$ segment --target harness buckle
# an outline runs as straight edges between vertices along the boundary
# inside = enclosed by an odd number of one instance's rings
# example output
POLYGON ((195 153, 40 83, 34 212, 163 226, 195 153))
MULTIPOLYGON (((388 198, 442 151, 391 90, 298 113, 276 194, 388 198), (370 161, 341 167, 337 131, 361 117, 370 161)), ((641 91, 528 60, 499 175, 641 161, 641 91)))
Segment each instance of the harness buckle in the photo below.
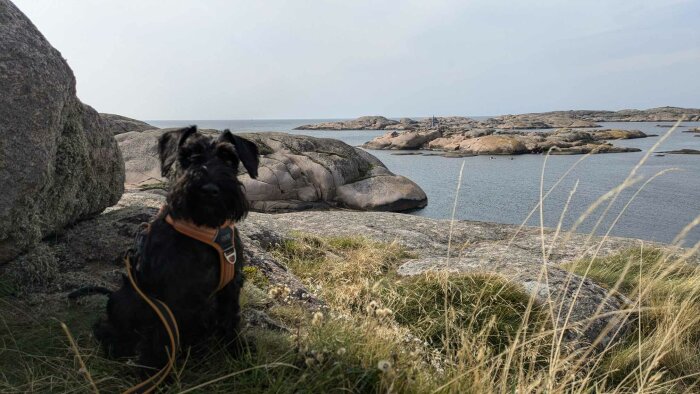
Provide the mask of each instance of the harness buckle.
POLYGON ((228 249, 223 251, 224 256, 229 263, 233 265, 235 265, 237 258, 237 256, 235 246, 232 246, 232 247, 228 249))

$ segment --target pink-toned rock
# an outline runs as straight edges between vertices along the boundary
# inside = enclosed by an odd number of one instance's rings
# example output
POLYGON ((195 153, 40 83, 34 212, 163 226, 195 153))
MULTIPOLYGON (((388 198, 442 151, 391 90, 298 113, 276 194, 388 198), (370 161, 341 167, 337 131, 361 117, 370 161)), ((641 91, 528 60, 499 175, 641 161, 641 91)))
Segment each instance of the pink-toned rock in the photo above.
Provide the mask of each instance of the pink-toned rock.
POLYGON ((469 153, 480 155, 498 155, 502 154, 507 155, 527 153, 528 151, 525 145, 517 137, 512 135, 508 136, 498 135, 490 135, 486 136, 466 139, 460 143, 460 150, 469 153))
POLYGON ((363 147, 370 149, 410 150, 423 148, 426 144, 428 142, 440 136, 440 131, 433 129, 431 130, 411 131, 399 132, 393 131, 376 138, 364 144, 363 147))

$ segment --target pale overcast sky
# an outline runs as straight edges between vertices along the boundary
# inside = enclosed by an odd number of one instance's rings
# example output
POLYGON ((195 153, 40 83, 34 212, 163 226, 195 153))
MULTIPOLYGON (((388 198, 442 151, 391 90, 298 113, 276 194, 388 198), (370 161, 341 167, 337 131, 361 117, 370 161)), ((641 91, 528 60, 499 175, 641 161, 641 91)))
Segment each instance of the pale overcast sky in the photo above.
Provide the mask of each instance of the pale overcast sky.
POLYGON ((644 108, 666 105, 700 107, 700 0, 422 0, 400 1, 345 0, 332 1, 128 0, 14 0, 55 47, 61 51, 77 76, 79 98, 99 110, 144 119, 344 118, 372 114, 392 116, 489 115, 567 109, 605 109, 644 108))

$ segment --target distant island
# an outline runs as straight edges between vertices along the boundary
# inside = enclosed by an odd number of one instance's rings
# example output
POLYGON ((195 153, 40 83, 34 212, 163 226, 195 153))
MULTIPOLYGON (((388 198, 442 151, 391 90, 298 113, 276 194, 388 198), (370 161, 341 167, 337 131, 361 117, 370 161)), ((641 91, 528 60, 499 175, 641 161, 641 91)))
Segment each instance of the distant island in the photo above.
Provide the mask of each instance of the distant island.
POLYGON ((349 121, 327 122, 298 126, 295 130, 410 130, 431 127, 437 124, 452 128, 538 129, 561 128, 584 128, 601 127, 594 122, 675 122, 681 118, 686 121, 700 121, 700 109, 672 107, 668 106, 641 110, 631 109, 615 111, 581 110, 557 111, 497 116, 481 121, 466 117, 457 116, 436 118, 434 117, 417 120, 406 118, 395 120, 380 116, 365 116, 349 121))
POLYGON ((380 116, 366 116, 347 121, 328 122, 299 126, 296 130, 385 130, 390 131, 364 144, 363 148, 383 150, 431 150, 441 152, 436 154, 448 157, 460 157, 472 155, 509 155, 533 153, 572 154, 638 152, 638 148, 620 147, 612 145, 609 140, 644 138, 651 136, 639 130, 601 129, 597 122, 674 122, 680 119, 687 121, 700 121, 700 109, 691 109, 672 107, 662 107, 644 110, 600 111, 579 110, 573 111, 558 111, 512 115, 503 115, 481 120, 458 116, 425 118, 417 120, 406 118, 395 120, 380 116), (532 131, 550 129, 554 131, 532 131))

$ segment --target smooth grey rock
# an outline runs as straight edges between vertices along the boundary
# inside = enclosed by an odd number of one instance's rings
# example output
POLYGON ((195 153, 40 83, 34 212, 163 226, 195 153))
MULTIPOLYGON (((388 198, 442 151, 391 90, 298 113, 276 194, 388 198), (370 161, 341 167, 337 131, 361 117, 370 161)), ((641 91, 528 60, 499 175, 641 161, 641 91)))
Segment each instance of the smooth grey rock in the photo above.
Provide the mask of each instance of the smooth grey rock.
MULTIPOLYGON (((241 168, 240 177, 253 208, 259 211, 272 212, 339 207, 362 210, 410 210, 424 207, 428 199, 421 188, 407 178, 393 174, 376 158, 363 150, 348 145, 338 140, 271 132, 267 133, 244 133, 240 135, 253 141, 257 144, 261 153, 260 165, 257 179, 252 179, 241 168)), ((157 138, 171 128, 140 132, 129 132, 116 136, 125 161, 126 169, 126 180, 130 187, 167 181, 160 173, 159 161, 157 157, 157 138)), ((205 132, 216 133, 213 129, 205 132)))
POLYGON ((23 13, 9 0, 0 0, 0 181, 4 189, 0 196, 0 263, 6 262, 37 243, 42 238, 61 231, 65 226, 95 215, 117 202, 123 191, 124 169, 120 153, 113 137, 95 110, 79 101, 76 96, 75 79, 71 70, 59 52, 54 49, 23 13))
POLYGON ((394 176, 374 176, 349 184, 343 185, 337 188, 337 195, 336 200, 346 207, 363 210, 378 211, 404 211, 421 208, 427 206, 427 196, 419 186, 406 178, 394 176))

